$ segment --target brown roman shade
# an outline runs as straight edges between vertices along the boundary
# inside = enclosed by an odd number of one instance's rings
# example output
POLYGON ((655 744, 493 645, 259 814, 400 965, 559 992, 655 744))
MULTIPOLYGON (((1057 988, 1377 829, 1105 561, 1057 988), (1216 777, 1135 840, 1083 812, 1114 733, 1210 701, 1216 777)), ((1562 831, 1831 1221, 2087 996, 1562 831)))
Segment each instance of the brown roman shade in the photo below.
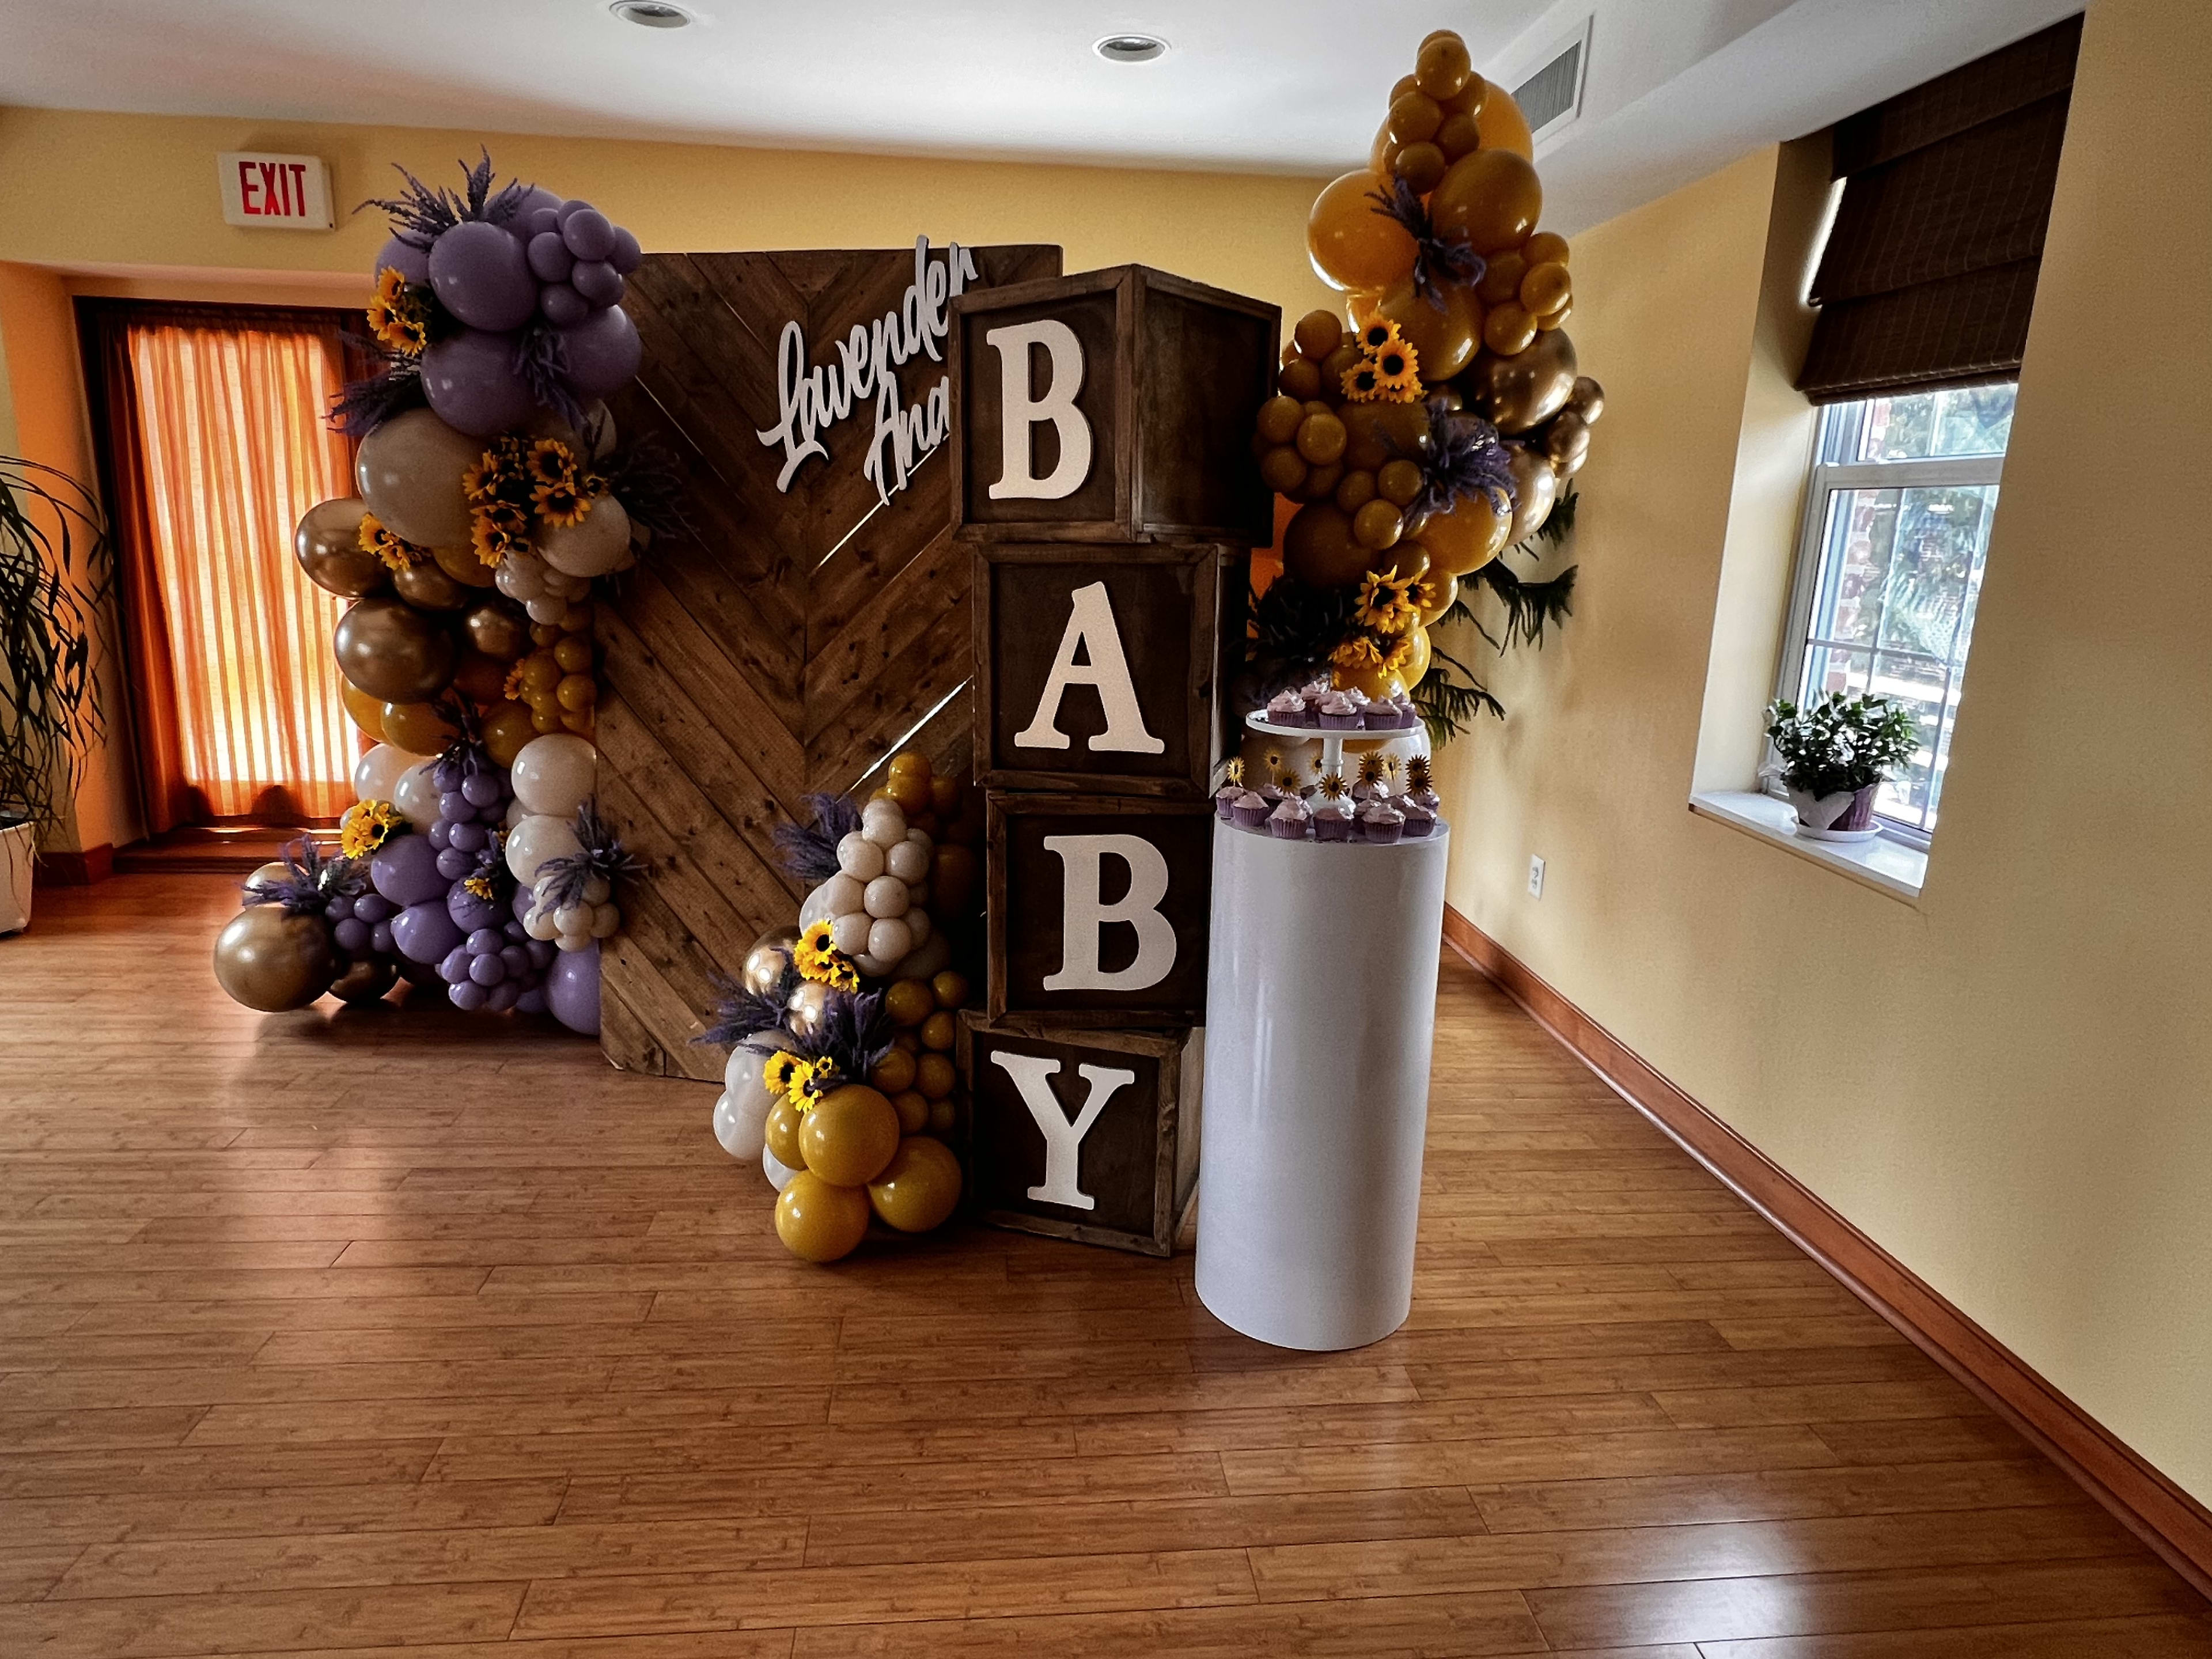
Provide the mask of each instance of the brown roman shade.
POLYGON ((1820 308, 1799 387, 1819 403, 2014 379, 2021 366, 2063 133, 2081 29, 2078 15, 1846 119, 1833 131, 1833 176, 1846 180, 1840 206, 1809 296, 1820 308))

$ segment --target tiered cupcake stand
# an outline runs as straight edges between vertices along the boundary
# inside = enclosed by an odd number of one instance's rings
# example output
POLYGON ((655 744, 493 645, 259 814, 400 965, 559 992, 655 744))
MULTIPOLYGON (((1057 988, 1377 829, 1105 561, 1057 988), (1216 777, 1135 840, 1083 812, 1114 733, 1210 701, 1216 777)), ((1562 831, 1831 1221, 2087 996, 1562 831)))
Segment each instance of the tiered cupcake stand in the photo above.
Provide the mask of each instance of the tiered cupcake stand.
MULTIPOLYGON (((1203 1304, 1231 1328, 1279 1347, 1327 1351, 1364 1346, 1391 1334, 1410 1312, 1448 841, 1442 820, 1430 836, 1388 844, 1286 840, 1216 822, 1195 1286, 1203 1304)), ((1276 726, 1255 714, 1246 722, 1253 731, 1291 740, 1322 739, 1323 772, 1341 771, 1344 741, 1389 735, 1276 726)))

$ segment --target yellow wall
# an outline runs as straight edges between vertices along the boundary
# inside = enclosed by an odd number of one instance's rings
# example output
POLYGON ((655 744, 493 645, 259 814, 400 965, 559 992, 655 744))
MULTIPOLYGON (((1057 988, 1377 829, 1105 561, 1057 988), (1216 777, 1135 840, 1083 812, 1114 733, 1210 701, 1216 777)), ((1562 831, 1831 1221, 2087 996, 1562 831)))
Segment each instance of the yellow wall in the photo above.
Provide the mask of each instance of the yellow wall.
MULTIPOLYGON (((592 201, 634 231, 648 251, 905 246, 923 233, 936 243, 1058 242, 1069 270, 1138 261, 1280 303, 1291 318, 1330 299, 1305 260, 1304 217, 1321 180, 1285 177, 1006 164, 446 131, 0 108, 0 440, 15 430, 33 456, 90 477, 82 451, 83 416, 66 296, 89 292, 179 299, 349 304, 367 295, 368 267, 387 230, 380 213, 349 214, 351 205, 396 185, 395 161, 432 183, 458 184, 457 158, 473 160, 486 142, 502 177, 520 176, 592 201), (340 228, 331 233, 242 229, 222 224, 214 156, 230 149, 313 153, 329 161, 340 228)), ((83 845, 131 838, 129 789, 106 755, 80 807, 83 845)))
MULTIPOLYGON (((1609 398, 1582 485, 1577 616, 1554 642, 1504 664, 1495 678, 1514 715, 1451 752, 1443 769, 1456 820, 1450 901, 1652 1064, 1757 1145, 2200 1499, 2212 1500, 2212 1020, 2211 908, 2212 568, 2204 532, 2212 295, 2212 13, 2189 0, 2103 0, 2090 10, 1941 825, 1921 902, 1908 905, 1683 808, 1699 763, 1705 692, 1754 704, 1769 688, 1736 661, 1761 581, 1770 622, 1754 652, 1771 665, 1790 516, 1731 473, 1741 444, 1772 441, 1779 395, 1759 291, 1780 153, 1765 152, 1583 235, 1575 249, 1577 346, 1609 398), (1528 854, 1549 860, 1542 900, 1525 896, 1528 854)), ((1706 738, 1707 765, 1744 767, 1746 744, 1706 738)))

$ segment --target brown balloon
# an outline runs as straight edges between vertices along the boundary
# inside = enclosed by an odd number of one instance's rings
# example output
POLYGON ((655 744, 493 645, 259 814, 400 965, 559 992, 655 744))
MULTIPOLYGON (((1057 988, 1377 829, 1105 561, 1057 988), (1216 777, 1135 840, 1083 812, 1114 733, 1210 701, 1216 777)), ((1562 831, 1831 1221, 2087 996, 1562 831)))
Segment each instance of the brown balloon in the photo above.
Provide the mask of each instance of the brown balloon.
POLYGON ((1566 402, 1566 407, 1578 415, 1586 425, 1596 422, 1601 416, 1606 404, 1601 385, 1590 377, 1578 376, 1574 382, 1566 402))
POLYGON ((432 548, 430 556, 438 567, 463 586, 472 588, 491 588, 496 582, 496 568, 485 564, 471 546, 432 548))
POLYGON ((1515 507, 1505 542, 1516 545, 1535 533, 1547 520, 1557 498, 1559 477, 1546 457, 1527 444, 1509 441, 1504 445, 1515 483, 1515 507))
POLYGON ((465 616, 463 627, 471 647, 496 660, 512 662, 527 653, 531 647, 530 621, 525 610, 505 598, 489 597, 471 604, 465 616))
POLYGON ((1509 149, 1484 148, 1462 157, 1451 165, 1429 200, 1429 213, 1437 234, 1447 240, 1463 237, 1478 253, 1487 255, 1522 246, 1534 231, 1541 211, 1542 190, 1532 162, 1509 149))
POLYGON ((1563 330, 1541 333, 1524 349, 1508 358, 1484 350, 1468 372, 1467 385, 1477 406, 1504 434, 1519 434, 1542 423, 1565 404, 1577 375, 1576 355, 1571 341, 1563 330))
POLYGON ((356 601, 342 617, 334 635, 334 651, 343 675, 356 687, 386 702, 426 702, 443 692, 452 679, 456 653, 453 640, 429 616, 398 599, 374 597, 356 601))
POLYGON ((249 905, 224 927, 215 945, 213 957, 216 976, 224 992, 243 1006, 266 1013, 307 1006, 330 988, 338 968, 326 925, 319 915, 290 915, 281 904, 249 905))
POLYGON ((383 588, 391 573, 378 556, 361 547, 359 535, 362 520, 368 509, 361 498, 347 497, 326 501, 309 509, 296 527, 294 541, 295 556, 309 580, 325 591, 349 599, 366 597, 383 588))
POLYGON ((461 735, 456 723, 437 705, 428 702, 386 702, 382 707, 382 723, 387 742, 413 755, 434 756, 441 753, 461 735))
POLYGON ((457 609, 467 601, 469 592, 434 562, 425 561, 393 573, 393 586, 399 596, 417 609, 441 611, 457 609))
POLYGON ((485 444, 452 429, 427 408, 416 408, 386 419, 362 441, 356 459, 356 485, 361 496, 384 526, 403 538, 425 547, 463 547, 471 544, 471 523, 461 475, 481 459, 485 444))
POLYGON ((1483 307, 1471 289, 1454 283, 1443 288, 1441 305, 1418 293, 1409 276, 1387 291, 1377 307, 1382 314, 1398 324, 1401 336, 1418 353, 1418 374, 1425 386, 1447 380, 1461 372, 1472 358, 1480 342, 1484 319, 1483 307))
POLYGON ((387 958, 370 957, 358 959, 345 966, 331 985, 329 994, 349 1004, 361 1005, 380 1000, 392 988, 398 976, 396 966, 387 958))
POLYGON ((1571 409, 1563 409, 1543 430, 1542 440, 1545 456, 1565 476, 1578 470, 1589 448, 1590 431, 1585 421, 1571 409))
POLYGON ((453 690, 475 704, 484 705, 497 703, 503 699, 508 665, 476 651, 465 649, 458 659, 453 680, 453 690))

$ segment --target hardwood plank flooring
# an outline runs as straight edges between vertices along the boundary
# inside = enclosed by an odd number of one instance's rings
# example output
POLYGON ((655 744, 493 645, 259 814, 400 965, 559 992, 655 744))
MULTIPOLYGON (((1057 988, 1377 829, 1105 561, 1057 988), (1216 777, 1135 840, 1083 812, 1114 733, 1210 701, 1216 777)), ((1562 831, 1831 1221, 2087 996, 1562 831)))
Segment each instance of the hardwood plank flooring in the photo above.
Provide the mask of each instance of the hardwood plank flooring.
POLYGON ((812 1269, 775 1243, 765 1184, 714 1146, 703 1085, 613 1073, 588 1043, 509 1022, 392 1008, 254 1017, 220 997, 206 956, 235 892, 219 877, 161 873, 40 893, 34 929, 0 948, 0 1652, 143 1657, 252 1651, 356 1659, 400 1647, 438 1659, 848 1659, 860 1656, 1577 1656, 1589 1659, 2212 1659, 2205 1603, 2008 1428, 1725 1191, 1477 975, 1445 963, 1415 1303, 1403 1331, 1352 1354, 1285 1354, 1227 1332, 1195 1302, 1188 1255, 1164 1263, 974 1228, 812 1269))

